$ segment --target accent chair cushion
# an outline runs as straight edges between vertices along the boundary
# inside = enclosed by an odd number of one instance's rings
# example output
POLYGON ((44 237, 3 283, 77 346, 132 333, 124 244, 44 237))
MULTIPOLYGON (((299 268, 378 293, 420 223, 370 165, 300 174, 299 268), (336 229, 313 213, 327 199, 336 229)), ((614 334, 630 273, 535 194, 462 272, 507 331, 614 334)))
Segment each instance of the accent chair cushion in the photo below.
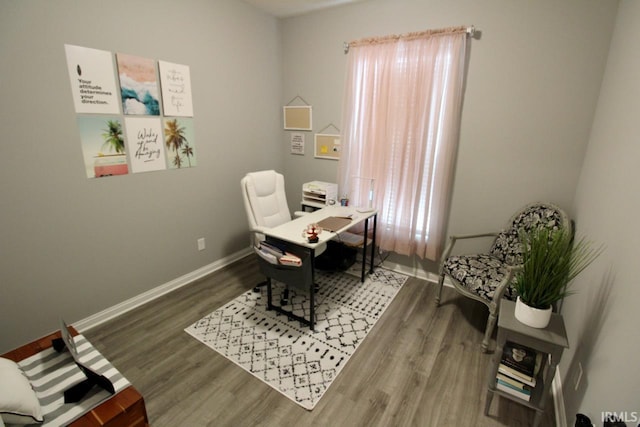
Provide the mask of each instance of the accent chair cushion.
POLYGON ((8 359, 0 358, 0 414, 4 422, 9 425, 13 424, 20 425, 34 424, 43 422, 42 410, 37 397, 28 380, 16 363, 8 359))
MULTIPOLYGON (((478 255, 458 256, 452 256, 447 259, 444 265, 444 271, 468 291, 488 301, 492 300, 496 289, 505 279, 508 274, 508 269, 501 260, 485 254, 476 254, 478 255)), ((503 297, 512 300, 517 299, 517 293, 511 284, 506 289, 503 297)))
POLYGON ((489 252, 492 256, 512 266, 522 264, 522 251, 519 234, 521 230, 528 232, 537 228, 546 228, 550 230, 559 230, 562 226, 562 215, 556 208, 539 204, 529 206, 521 212, 515 215, 511 220, 509 228, 499 233, 492 246, 489 252))

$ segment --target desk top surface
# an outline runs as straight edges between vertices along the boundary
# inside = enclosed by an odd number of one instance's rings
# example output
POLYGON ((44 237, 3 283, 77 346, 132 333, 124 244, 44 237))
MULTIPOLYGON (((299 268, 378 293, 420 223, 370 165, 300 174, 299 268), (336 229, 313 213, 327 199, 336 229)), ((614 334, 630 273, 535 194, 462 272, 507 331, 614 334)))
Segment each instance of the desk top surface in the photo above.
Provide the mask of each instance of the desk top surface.
POLYGON ((265 235, 309 248, 314 248, 332 239, 338 234, 376 215, 378 211, 374 210, 363 212, 359 212, 357 207, 333 206, 328 206, 321 209, 306 214, 291 221, 270 229, 264 231, 265 235), (320 221, 331 216, 336 217, 351 217, 351 222, 347 225, 333 232, 324 230, 318 235, 319 239, 317 243, 309 243, 303 233, 308 224, 318 223, 320 221))

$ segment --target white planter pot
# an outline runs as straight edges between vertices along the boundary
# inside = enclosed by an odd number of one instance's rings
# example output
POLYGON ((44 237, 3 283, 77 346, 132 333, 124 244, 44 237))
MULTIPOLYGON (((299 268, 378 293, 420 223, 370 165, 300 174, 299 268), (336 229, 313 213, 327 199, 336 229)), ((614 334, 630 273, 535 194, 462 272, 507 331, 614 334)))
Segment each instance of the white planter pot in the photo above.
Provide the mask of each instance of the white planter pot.
POLYGON ((552 312, 552 308, 550 307, 545 310, 534 308, 526 305, 518 296, 515 307, 515 317, 522 323, 531 327, 538 328, 546 328, 549 324, 552 312))

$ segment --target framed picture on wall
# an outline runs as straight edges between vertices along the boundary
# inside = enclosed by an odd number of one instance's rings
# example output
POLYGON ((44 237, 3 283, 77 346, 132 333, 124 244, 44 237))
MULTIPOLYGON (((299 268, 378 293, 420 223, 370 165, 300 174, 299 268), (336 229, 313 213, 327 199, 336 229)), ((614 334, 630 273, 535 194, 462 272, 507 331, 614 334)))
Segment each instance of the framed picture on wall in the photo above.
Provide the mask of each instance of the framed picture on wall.
POLYGON ((304 130, 308 131, 312 130, 312 106, 283 106, 284 128, 286 130, 304 130))
POLYGON ((340 135, 334 134, 315 134, 315 148, 314 157, 319 158, 337 160, 340 158, 341 145, 340 142, 340 135))

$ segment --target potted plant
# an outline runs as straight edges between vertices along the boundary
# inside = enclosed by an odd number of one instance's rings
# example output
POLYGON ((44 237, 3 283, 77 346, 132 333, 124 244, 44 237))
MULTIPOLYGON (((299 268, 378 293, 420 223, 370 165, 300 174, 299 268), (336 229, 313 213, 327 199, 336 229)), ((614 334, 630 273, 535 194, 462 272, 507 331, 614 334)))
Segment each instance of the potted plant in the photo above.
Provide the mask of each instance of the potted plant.
POLYGON ((516 303, 515 316, 521 322, 536 328, 545 328, 549 323, 553 306, 557 302, 573 293, 570 289, 570 285, 573 279, 585 269, 601 252, 602 248, 594 249, 590 243, 583 238, 575 242, 571 232, 565 229, 551 230, 543 228, 521 233, 523 265, 521 269, 516 275, 514 287, 518 295, 516 303))

